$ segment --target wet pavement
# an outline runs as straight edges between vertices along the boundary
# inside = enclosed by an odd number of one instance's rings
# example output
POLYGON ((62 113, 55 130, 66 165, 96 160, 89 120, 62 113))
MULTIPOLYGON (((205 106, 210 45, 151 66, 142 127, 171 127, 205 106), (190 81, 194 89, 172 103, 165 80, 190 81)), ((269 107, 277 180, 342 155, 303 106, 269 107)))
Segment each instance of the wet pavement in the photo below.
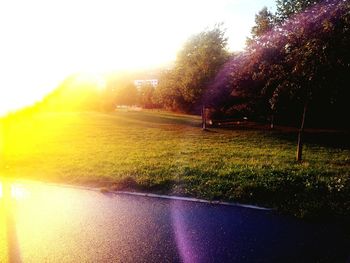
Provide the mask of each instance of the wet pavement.
POLYGON ((313 224, 277 214, 273 211, 265 211, 256 209, 136 196, 121 194, 106 194, 96 191, 28 182, 1 182, 0 187, 0 262, 345 262, 350 259, 350 242, 342 237, 342 232, 335 225, 313 224))

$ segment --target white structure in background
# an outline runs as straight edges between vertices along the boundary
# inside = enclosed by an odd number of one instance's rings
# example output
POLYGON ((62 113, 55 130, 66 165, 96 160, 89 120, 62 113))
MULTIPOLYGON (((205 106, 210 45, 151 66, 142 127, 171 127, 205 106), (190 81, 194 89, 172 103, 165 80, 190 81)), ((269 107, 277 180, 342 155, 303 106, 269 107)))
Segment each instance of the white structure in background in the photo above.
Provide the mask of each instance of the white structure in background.
POLYGON ((154 87, 157 87, 158 85, 158 79, 147 79, 145 80, 134 80, 134 85, 138 88, 140 88, 142 85, 149 84, 154 87))

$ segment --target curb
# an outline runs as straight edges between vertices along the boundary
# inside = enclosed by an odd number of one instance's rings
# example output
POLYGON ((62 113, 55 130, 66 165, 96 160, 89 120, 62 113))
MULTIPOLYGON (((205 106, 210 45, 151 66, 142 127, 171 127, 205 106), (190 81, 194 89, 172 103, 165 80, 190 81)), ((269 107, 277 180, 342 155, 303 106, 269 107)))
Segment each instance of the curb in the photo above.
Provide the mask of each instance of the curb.
POLYGON ((119 194, 130 195, 147 197, 165 199, 191 202, 204 203, 218 205, 222 205, 235 207, 239 207, 252 209, 269 211, 274 210, 273 208, 269 208, 252 205, 236 203, 225 202, 219 201, 211 201, 203 199, 200 199, 188 197, 184 197, 167 195, 163 195, 148 193, 133 192, 123 191, 108 191, 108 193, 119 194))
MULTIPOLYGON (((259 210, 269 211, 276 210, 273 208, 269 208, 252 205, 246 204, 227 202, 217 201, 213 201, 202 199, 187 197, 176 196, 168 195, 164 195, 148 193, 137 192, 127 191, 118 191, 108 190, 105 192, 117 195, 125 195, 138 196, 164 199, 180 201, 193 202, 209 204, 216 205, 220 205, 245 208, 259 210)), ((15 180, 12 182, 25 183, 25 182, 32 183, 60 187, 70 188, 84 190, 92 191, 101 193, 101 188, 75 185, 44 182, 28 180, 15 180)))

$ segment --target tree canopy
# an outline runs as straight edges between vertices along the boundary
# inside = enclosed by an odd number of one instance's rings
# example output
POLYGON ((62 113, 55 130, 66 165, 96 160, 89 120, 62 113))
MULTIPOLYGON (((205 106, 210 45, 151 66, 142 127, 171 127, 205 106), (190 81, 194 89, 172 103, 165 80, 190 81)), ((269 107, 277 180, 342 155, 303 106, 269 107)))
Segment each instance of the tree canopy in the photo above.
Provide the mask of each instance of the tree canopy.
POLYGON ((167 107, 177 110, 186 111, 193 111, 201 103, 202 97, 209 83, 224 63, 228 58, 229 54, 226 49, 227 41, 224 30, 219 25, 195 35, 189 38, 180 51, 177 56, 174 68, 163 74, 158 89, 159 100, 167 107))
MULTIPOLYGON (((348 98, 349 90, 346 85, 350 80, 350 59, 348 46, 350 46, 350 3, 345 1, 326 1, 313 5, 306 1, 284 1, 290 5, 294 2, 296 10, 304 3, 302 12, 292 15, 282 23, 277 21, 273 22, 274 26, 265 33, 253 36, 247 50, 241 54, 233 58, 226 64, 230 68, 225 86, 221 85, 216 88, 226 90, 228 84, 231 88, 231 96, 220 103, 217 107, 222 109, 226 112, 231 112, 231 108, 239 108, 249 112, 256 119, 262 118, 267 119, 272 114, 279 115, 281 122, 293 123, 297 125, 300 121, 303 105, 308 101, 310 117, 307 122, 324 125, 332 125, 336 123, 336 117, 349 108, 344 98, 348 98), (242 99, 245 99, 244 106, 242 108, 242 99)), ((257 24, 251 32, 258 32, 256 28, 267 28, 257 24)), ((265 9, 256 16, 264 16, 268 14, 265 9)), ((218 76, 228 68, 226 66, 216 75, 218 76)), ((258 24, 262 20, 256 19, 258 24)), ((282 7, 282 1, 278 1, 282 7)), ((275 15, 279 15, 280 10, 275 15)))
POLYGON ((265 34, 270 31, 273 27, 274 25, 274 21, 275 17, 273 13, 269 11, 267 7, 265 7, 255 15, 255 24, 252 28, 251 31, 251 38, 247 38, 247 45, 250 45, 252 41, 256 41, 259 37, 265 34))
POLYGON ((275 20, 279 22, 282 22, 295 15, 302 12, 303 11, 307 8, 316 4, 319 2, 323 2, 325 3, 329 1, 325 0, 327 1, 321 0, 276 0, 276 8, 277 10, 275 16, 275 20))

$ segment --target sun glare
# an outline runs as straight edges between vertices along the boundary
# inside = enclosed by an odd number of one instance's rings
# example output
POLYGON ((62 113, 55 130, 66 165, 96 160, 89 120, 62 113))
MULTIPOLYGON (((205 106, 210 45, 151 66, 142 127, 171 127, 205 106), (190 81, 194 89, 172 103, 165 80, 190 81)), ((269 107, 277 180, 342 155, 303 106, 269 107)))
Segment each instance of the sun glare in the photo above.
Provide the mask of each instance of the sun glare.
POLYGON ((11 197, 15 199, 21 199, 25 198, 28 194, 28 193, 24 187, 20 185, 14 184, 12 185, 11 186, 11 197))
POLYGON ((98 74, 93 72, 85 72, 80 74, 79 74, 75 81, 78 86, 81 85, 87 84, 92 85, 97 89, 99 90, 103 90, 106 86, 106 81, 102 74, 98 74))
MULTIPOLYGON (((248 4, 242 0, 230 1, 224 0, 219 2, 208 0, 199 1, 189 1, 185 0, 171 1, 152 0, 148 1, 137 0, 119 1, 98 0, 86 1, 79 0, 75 1, 52 1, 34 0, 32 1, 21 1, 20 5, 15 1, 5 1, 0 4, 0 36, 2 41, 0 51, 0 68, 1 72, 0 83, 0 115, 10 110, 14 110, 40 100, 68 76, 77 72, 94 72, 94 74, 114 71, 121 69, 137 69, 164 65, 174 60, 178 51, 189 36, 222 21, 228 29, 229 47, 232 50, 242 49, 253 24, 254 15, 263 5, 248 4)), ((103 87, 102 83, 98 87, 103 87)))
POLYGON ((18 200, 26 198, 28 195, 28 191, 22 185, 14 183, 6 182, 8 183, 5 183, 10 185, 10 189, 9 196, 6 196, 3 189, 4 187, 2 182, 0 182, 0 199, 4 197, 4 198, 8 199, 9 198, 18 200))

